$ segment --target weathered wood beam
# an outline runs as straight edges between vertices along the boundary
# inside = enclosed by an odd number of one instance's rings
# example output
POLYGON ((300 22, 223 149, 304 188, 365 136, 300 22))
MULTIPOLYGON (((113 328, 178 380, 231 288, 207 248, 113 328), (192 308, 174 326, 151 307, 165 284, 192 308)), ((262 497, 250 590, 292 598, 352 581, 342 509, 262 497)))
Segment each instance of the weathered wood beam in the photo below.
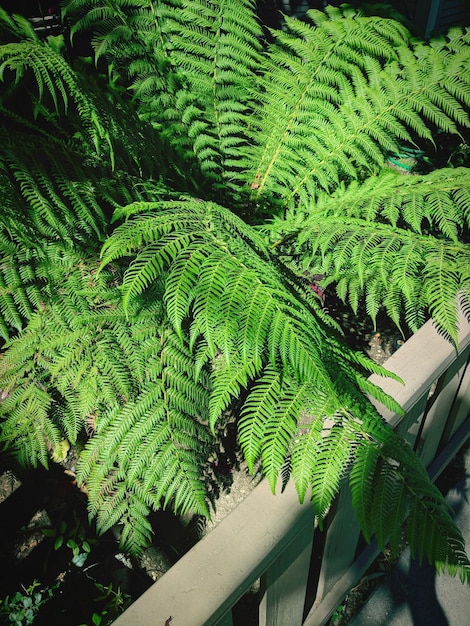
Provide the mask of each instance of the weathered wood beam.
POLYGON ((310 502, 300 505, 293 485, 289 482, 284 492, 274 497, 266 481, 262 481, 242 502, 205 537, 173 566, 162 578, 155 583, 114 622, 114 626, 164 626, 169 618, 168 626, 210 626, 218 623, 261 575, 269 569, 291 545, 297 552, 299 539, 304 533, 307 541, 314 523, 314 512, 310 502))

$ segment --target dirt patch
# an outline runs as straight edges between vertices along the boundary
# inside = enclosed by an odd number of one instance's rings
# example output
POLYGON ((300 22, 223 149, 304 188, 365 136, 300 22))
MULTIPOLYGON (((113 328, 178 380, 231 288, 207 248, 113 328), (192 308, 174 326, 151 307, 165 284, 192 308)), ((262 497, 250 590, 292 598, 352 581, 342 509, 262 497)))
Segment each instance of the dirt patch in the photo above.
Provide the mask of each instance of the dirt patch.
POLYGON ((15 475, 12 471, 8 470, 0 474, 0 503, 10 496, 16 489, 20 487, 21 482, 15 475))

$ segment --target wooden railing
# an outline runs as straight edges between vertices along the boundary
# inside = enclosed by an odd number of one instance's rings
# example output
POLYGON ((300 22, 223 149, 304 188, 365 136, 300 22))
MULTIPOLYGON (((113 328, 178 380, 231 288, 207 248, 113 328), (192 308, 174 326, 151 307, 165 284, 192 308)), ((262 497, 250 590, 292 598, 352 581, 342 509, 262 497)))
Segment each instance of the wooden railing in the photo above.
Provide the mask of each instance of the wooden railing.
MULTIPOLYGON (((245 500, 134 603, 115 621, 115 626, 233 626, 232 607, 245 595, 255 582, 260 581, 259 626, 322 626, 352 587, 356 585, 378 554, 376 543, 365 545, 353 513, 349 491, 344 487, 328 516, 328 529, 314 534, 314 511, 309 503, 299 504, 294 487, 289 483, 283 493, 273 496, 266 482, 262 481, 245 500)), ((406 384, 372 375, 371 379, 397 400, 406 412, 403 417, 377 405, 384 418, 420 455, 434 481, 470 435, 470 326, 461 314, 458 351, 440 335, 431 322, 427 323, 386 362, 386 368, 398 374, 406 384)))

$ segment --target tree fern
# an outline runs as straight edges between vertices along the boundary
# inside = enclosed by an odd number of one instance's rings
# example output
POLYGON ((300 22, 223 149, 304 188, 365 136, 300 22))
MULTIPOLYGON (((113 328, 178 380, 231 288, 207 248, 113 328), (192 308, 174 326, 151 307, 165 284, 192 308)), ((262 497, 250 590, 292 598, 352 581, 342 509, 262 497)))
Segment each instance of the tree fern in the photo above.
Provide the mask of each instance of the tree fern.
POLYGON ((404 176, 387 168, 389 155, 403 143, 429 147, 439 131, 456 134, 469 126, 469 33, 461 28, 428 43, 419 42, 397 21, 367 17, 347 7, 310 11, 308 23, 286 18, 284 30, 271 31, 271 43, 265 42, 250 0, 229 1, 68 0, 63 6, 72 41, 86 30, 94 48, 95 60, 77 57, 65 38, 39 40, 26 20, 0 12, 0 77, 2 81, 0 146, 0 334, 1 445, 15 452, 24 463, 47 465, 64 437, 78 448, 78 480, 87 485, 90 511, 102 531, 119 524, 123 549, 138 553, 151 539, 150 511, 165 507, 208 515, 212 494, 212 466, 228 414, 236 421, 239 445, 251 471, 260 465, 273 490, 290 473, 301 500, 310 495, 321 520, 344 479, 350 480, 354 504, 365 535, 397 550, 403 525, 414 553, 468 579, 469 567, 462 540, 442 499, 415 455, 385 424, 365 396, 373 396, 397 412, 401 407, 366 378, 371 371, 386 376, 385 370, 344 345, 340 330, 311 289, 308 276, 319 275, 356 309, 362 301, 373 319, 383 307, 394 321, 417 328, 429 312, 455 342, 457 296, 469 313, 468 234, 470 200, 467 168, 404 176))

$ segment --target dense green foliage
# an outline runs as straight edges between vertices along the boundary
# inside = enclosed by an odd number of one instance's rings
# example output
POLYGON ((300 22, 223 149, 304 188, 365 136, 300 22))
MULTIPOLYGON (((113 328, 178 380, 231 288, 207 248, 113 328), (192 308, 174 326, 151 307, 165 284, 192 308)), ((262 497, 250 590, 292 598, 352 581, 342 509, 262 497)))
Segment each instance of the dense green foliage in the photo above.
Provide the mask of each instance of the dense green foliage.
POLYGON ((122 548, 137 553, 150 539, 149 511, 165 507, 208 515, 212 477, 208 460, 215 458, 226 420, 235 415, 241 449, 251 471, 259 462, 274 491, 287 463, 301 499, 311 495, 321 521, 348 470, 357 514, 367 539, 376 533, 382 548, 389 537, 395 549, 404 523, 413 552, 470 580, 470 568, 459 532, 440 493, 432 486, 418 458, 384 423, 365 395, 370 394, 397 411, 400 407, 367 380, 368 373, 385 371, 344 344, 337 324, 324 312, 305 275, 322 274, 354 308, 363 299, 373 319, 383 306, 393 320, 416 329, 429 313, 454 342, 458 293, 468 311, 470 254, 467 241, 470 210, 470 170, 460 166, 407 177, 387 167, 389 154, 401 144, 432 143, 438 131, 455 134, 470 125, 470 32, 458 29, 430 44, 415 40, 398 21, 363 16, 347 7, 309 12, 309 23, 287 18, 285 30, 272 32, 272 43, 264 41, 251 1, 68 0, 62 4, 72 40, 91 36, 95 60, 78 55, 62 36, 40 40, 26 20, 1 13, 0 183, 2 191, 0 222, 0 332, 5 342, 0 362, 2 444, 27 464, 46 464, 65 437, 80 450, 78 476, 88 487, 90 511, 101 530, 122 524, 122 548))

